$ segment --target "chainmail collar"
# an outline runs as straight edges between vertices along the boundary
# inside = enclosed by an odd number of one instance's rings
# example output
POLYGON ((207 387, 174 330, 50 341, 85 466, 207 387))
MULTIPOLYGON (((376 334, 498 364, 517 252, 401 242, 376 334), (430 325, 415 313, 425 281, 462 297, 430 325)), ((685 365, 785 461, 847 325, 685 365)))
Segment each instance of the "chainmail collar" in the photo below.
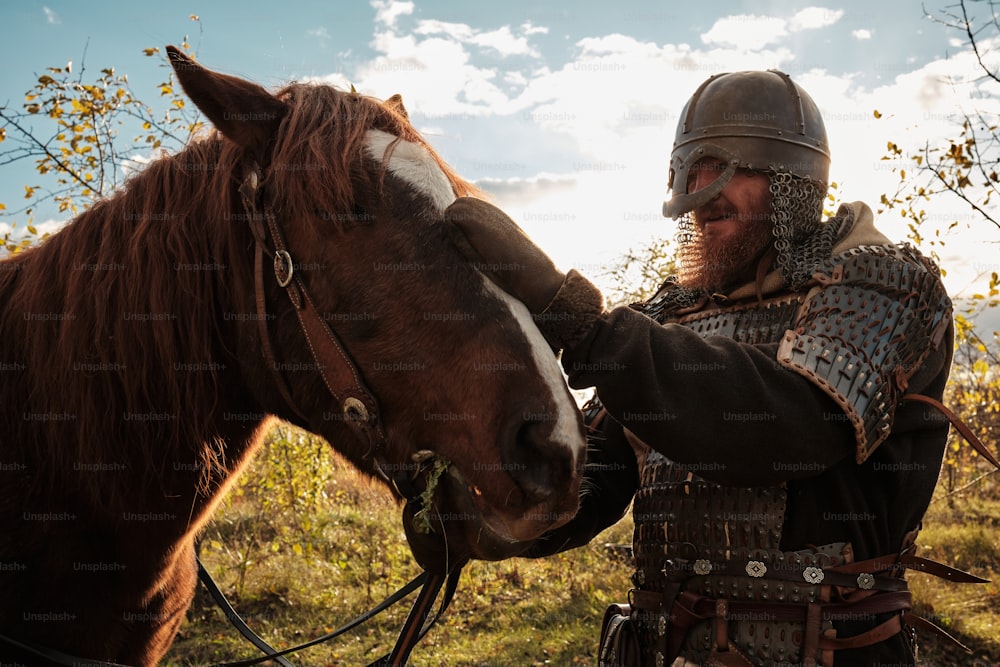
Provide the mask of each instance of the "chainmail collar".
MULTIPOLYGON (((826 193, 824 185, 785 174, 771 174, 772 218, 777 256, 775 260, 776 280, 782 288, 795 292, 802 290, 811 280, 822 262, 831 257, 834 246, 851 232, 856 222, 855 208, 842 205, 834 217, 821 221, 822 203, 826 193)), ((721 306, 738 295, 757 293, 753 285, 743 286, 727 295, 682 285, 677 275, 667 278, 654 295, 646 301, 631 304, 630 307, 662 323, 687 313, 698 311, 711 302, 721 306)), ((690 223, 684 231, 690 235, 690 223)))

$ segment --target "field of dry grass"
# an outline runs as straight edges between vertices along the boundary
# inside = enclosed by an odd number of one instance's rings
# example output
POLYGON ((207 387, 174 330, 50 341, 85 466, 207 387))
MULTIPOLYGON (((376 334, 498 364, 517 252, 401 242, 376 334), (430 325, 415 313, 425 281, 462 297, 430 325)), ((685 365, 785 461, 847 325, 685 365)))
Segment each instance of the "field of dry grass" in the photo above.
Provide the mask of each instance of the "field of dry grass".
MULTIPOLYGON (((207 531, 202 542, 202 558, 246 620, 274 646, 284 647, 328 632, 374 605, 418 573, 403 536, 398 508, 384 489, 357 474, 345 463, 327 454, 325 443, 286 429, 275 437, 207 531)), ((631 521, 628 517, 583 548, 539 561, 516 559, 498 563, 474 562, 466 569, 453 605, 412 655, 412 664, 422 666, 475 667, 596 665, 598 634, 605 605, 626 599, 630 567, 620 552, 605 545, 631 543, 631 521)), ((975 649, 973 655, 954 652, 921 635, 921 663, 927 667, 1000 664, 1000 585, 950 585, 923 574, 909 576, 919 611, 975 649)), ((996 580, 1000 569, 1000 475, 995 475, 973 493, 934 502, 919 541, 922 554, 996 580)), ((171 666, 204 665, 256 655, 201 589, 166 663, 171 666)), ((404 603, 326 646, 309 649, 292 660, 297 666, 365 665, 390 649, 409 605, 404 603)))

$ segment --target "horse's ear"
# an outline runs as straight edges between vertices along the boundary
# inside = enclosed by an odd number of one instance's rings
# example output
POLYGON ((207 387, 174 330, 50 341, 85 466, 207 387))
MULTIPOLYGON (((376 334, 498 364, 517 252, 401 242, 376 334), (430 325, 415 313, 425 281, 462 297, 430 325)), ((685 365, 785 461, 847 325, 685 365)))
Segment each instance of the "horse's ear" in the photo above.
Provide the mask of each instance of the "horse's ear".
POLYGON ((408 113, 403 104, 402 96, 398 93, 393 95, 385 101, 385 106, 393 110, 405 119, 409 120, 408 113))
POLYGON ((254 153, 263 153, 277 130, 286 110, 285 105, 261 86, 239 78, 211 71, 201 66, 174 46, 167 46, 166 51, 170 62, 186 94, 224 136, 254 153))

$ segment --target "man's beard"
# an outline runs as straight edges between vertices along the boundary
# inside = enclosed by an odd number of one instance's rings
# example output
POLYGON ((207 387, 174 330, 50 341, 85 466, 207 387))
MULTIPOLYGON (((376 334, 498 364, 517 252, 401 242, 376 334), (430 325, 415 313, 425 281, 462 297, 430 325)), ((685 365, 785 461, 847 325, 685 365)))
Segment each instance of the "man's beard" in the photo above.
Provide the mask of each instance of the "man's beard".
MULTIPOLYGON (((691 247, 684 249, 684 254, 691 254, 684 261, 687 271, 682 271, 682 282, 685 286, 714 292, 724 293, 755 278, 757 264, 774 241, 769 203, 764 202, 764 206, 755 206, 754 210, 762 212, 752 214, 744 230, 735 239, 714 239, 697 232, 688 242, 691 247)), ((692 227, 697 230, 697 223, 692 222, 692 227)), ((706 219, 713 214, 709 210, 706 219)))

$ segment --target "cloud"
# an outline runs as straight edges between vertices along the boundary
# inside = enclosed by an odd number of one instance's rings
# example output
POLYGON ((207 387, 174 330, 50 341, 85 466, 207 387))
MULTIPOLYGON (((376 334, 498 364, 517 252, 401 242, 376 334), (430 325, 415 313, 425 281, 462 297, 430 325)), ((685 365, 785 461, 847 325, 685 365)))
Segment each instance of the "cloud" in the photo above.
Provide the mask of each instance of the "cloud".
POLYGON ((52 24, 57 24, 61 23, 61 19, 56 12, 47 6, 43 6, 42 9, 45 15, 47 23, 52 24))
MULTIPOLYGON (((412 17, 413 3, 372 2, 378 16, 371 44, 377 56, 354 64, 349 77, 362 90, 384 97, 400 91, 417 125, 434 130, 431 138, 446 159, 488 191, 562 267, 596 267, 651 239, 672 236, 673 225, 660 216, 678 114, 691 93, 710 75, 735 69, 785 69, 814 97, 826 119, 833 155, 832 175, 845 201, 864 200, 876 207, 882 194, 897 191, 900 167, 913 173, 912 163, 884 161, 887 140, 898 144, 909 157, 927 142, 937 144, 956 133, 955 113, 961 100, 972 107, 976 83, 958 89, 944 82, 979 71, 966 52, 919 68, 907 61, 873 89, 864 73, 807 67, 795 60, 794 40, 802 34, 826 28, 842 20, 843 11, 810 6, 787 16, 742 15, 719 18, 702 37, 702 44, 655 42, 621 34, 596 32, 569 45, 569 57, 547 58, 532 36, 549 32, 540 25, 475 25, 412 17)), ((907 236, 905 221, 894 212, 878 222, 890 238, 901 240, 907 236)), ((957 208, 955 202, 943 197, 929 204, 942 219, 957 208)), ((851 33, 856 40, 873 39, 873 30, 860 28, 851 33)), ((977 249, 967 233, 954 247, 977 249)), ((949 267, 949 276, 961 276, 957 267, 949 267)))
POLYGON ((704 44, 742 47, 751 50, 758 50, 788 35, 788 22, 784 19, 775 17, 752 15, 744 15, 726 16, 716 21, 708 31, 700 36, 704 44))
POLYGON ((833 10, 821 7, 814 6, 805 8, 801 10, 788 20, 788 28, 790 32, 795 32, 808 29, 818 29, 832 25, 841 19, 844 14, 844 10, 833 10))
POLYGON ((314 37, 322 40, 326 40, 330 38, 329 31, 323 25, 318 27, 309 29, 306 30, 306 35, 310 37, 314 37))
POLYGON ((397 19, 401 16, 411 15, 415 9, 414 2, 393 0, 372 0, 370 4, 376 11, 375 22, 390 27, 395 26, 397 19))
POLYGON ((751 14, 732 15, 718 19, 708 31, 700 36, 704 44, 741 48, 752 51, 761 49, 799 31, 823 28, 836 23, 844 14, 843 10, 835 10, 819 7, 806 7, 789 18, 751 14))
MULTIPOLYGON (((489 49, 504 57, 515 55, 527 55, 536 57, 540 55, 537 50, 529 45, 526 36, 515 36, 508 25, 492 31, 479 31, 466 24, 439 21, 435 20, 420 20, 413 32, 419 35, 443 35, 460 42, 489 49)), ((531 34, 537 34, 537 30, 529 27, 531 34)))

